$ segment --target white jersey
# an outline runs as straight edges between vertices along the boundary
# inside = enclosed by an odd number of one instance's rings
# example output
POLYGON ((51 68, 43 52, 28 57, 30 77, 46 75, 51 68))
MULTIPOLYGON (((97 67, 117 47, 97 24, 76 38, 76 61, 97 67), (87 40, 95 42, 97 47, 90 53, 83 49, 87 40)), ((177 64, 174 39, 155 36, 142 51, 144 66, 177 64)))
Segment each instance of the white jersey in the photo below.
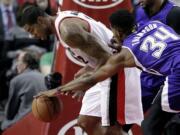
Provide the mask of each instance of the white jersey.
POLYGON ((93 57, 89 56, 80 50, 79 49, 75 49, 71 48, 62 40, 59 30, 60 23, 61 23, 63 19, 68 18, 79 18, 87 22, 89 26, 89 32, 95 37, 99 40, 104 43, 105 46, 102 46, 106 51, 110 53, 112 52, 111 48, 108 47, 108 43, 109 44, 112 37, 113 37, 113 33, 103 24, 100 22, 98 22, 86 15, 80 12, 74 11, 62 11, 64 12, 59 12, 57 13, 58 15, 55 21, 55 26, 58 37, 61 43, 66 49, 66 54, 69 59, 75 63, 80 65, 83 66, 85 65, 83 64, 87 64, 92 67, 96 67, 97 63, 97 60, 93 57))
MULTIPOLYGON (((59 32, 59 26, 63 19, 67 18, 76 17, 81 19, 85 21, 89 24, 89 32, 95 37, 99 40, 104 43, 104 46, 102 46, 107 52, 112 53, 112 49, 108 47, 108 43, 109 44, 112 37, 113 37, 113 33, 103 24, 99 22, 98 22, 82 13, 73 11, 65 11, 61 12, 58 12, 58 16, 55 22, 56 31, 60 42, 66 49, 66 54, 71 61, 82 66, 84 66, 84 64, 88 64, 90 66, 95 68, 97 64, 97 60, 93 57, 91 57, 81 51, 81 50, 77 49, 73 49, 68 46, 61 38, 61 36, 59 32)), ((125 112, 124 118, 125 116, 125 123, 130 124, 135 123, 139 123, 142 121, 143 117, 142 107, 141 100, 140 78, 139 76, 140 74, 138 70, 134 68, 129 68, 124 70, 125 74, 125 79, 121 80, 124 85, 124 89, 122 90, 124 94, 123 96, 124 102, 121 102, 121 104, 125 104, 120 108, 125 112), (132 91, 131 85, 135 91, 136 95, 135 93, 134 95, 132 91), (131 92, 132 94, 125 94, 131 92), (134 106, 136 107, 132 107, 132 105, 134 106)), ((109 105, 110 85, 111 79, 108 78, 107 80, 98 83, 94 86, 88 90, 86 92, 84 96, 80 113, 82 115, 101 117, 103 127, 104 126, 109 126, 109 105)))

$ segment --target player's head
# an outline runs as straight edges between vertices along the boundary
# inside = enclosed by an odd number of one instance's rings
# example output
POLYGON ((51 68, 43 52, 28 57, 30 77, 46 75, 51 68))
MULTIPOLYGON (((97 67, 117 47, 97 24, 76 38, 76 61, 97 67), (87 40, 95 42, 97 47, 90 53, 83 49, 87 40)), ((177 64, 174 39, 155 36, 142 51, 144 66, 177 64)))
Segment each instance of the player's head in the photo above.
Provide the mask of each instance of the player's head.
POLYGON ((36 37, 42 39, 46 39, 48 35, 52 33, 50 27, 52 27, 49 20, 49 15, 46 14, 45 11, 44 11, 36 6, 31 4, 27 5, 26 5, 21 8, 18 13, 18 24, 22 27, 27 31, 29 32, 36 37))
POLYGON ((111 16, 109 18, 110 23, 112 32, 113 32, 115 40, 116 39, 120 44, 124 39, 125 37, 132 33, 132 31, 135 25, 135 20, 133 14, 129 12, 130 11, 123 9, 121 9, 111 14, 111 16))
MULTIPOLYGON (((163 3, 165 0, 139 0, 140 5, 144 8, 148 10, 153 7, 159 3, 163 3)), ((160 4, 160 5, 161 5, 162 4, 160 4)))

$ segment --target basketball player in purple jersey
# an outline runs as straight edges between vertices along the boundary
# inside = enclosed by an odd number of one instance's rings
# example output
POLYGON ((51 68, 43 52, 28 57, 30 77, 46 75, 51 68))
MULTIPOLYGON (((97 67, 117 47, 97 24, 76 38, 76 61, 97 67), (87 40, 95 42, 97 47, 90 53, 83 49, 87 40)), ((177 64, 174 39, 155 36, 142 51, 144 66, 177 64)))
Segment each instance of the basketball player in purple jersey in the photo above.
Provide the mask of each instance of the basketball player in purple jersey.
MULTIPOLYGON (((140 26, 147 22, 151 20, 157 20, 172 27, 179 35, 180 33, 180 26, 176 24, 180 23, 180 7, 173 5, 175 4, 167 0, 140 0, 139 6, 138 4, 135 9, 136 21, 137 25, 140 26)), ((157 92, 160 88, 161 84, 162 86, 165 79, 164 77, 163 77, 152 75, 145 72, 142 72, 141 76, 141 80, 143 101, 144 111, 145 111, 149 108, 152 101, 157 92)))
POLYGON ((144 131, 144 135, 159 135, 163 132, 162 130, 167 121, 173 117, 176 114, 180 112, 180 57, 179 59, 180 51, 180 37, 174 31, 174 30, 160 22, 156 21, 151 21, 146 23, 134 31, 135 26, 135 22, 133 22, 133 15, 125 10, 120 10, 114 13, 113 13, 110 19, 112 30, 116 39, 120 44, 123 40, 123 46, 119 54, 110 57, 105 65, 100 68, 93 73, 84 75, 85 76, 75 80, 70 83, 58 88, 62 91, 67 91, 84 90, 92 86, 98 82, 101 81, 117 72, 121 67, 136 67, 140 68, 144 71, 153 74, 166 77, 165 85, 163 88, 162 93, 152 106, 151 112, 153 112, 153 117, 157 120, 160 125, 155 129, 152 127, 148 127, 154 129, 148 133, 145 129, 144 131))
MULTIPOLYGON (((172 27, 179 35, 180 33, 180 23, 180 7, 177 6, 172 2, 168 0, 139 0, 139 4, 135 6, 134 15, 135 13, 137 26, 141 26, 147 22, 153 20, 157 20, 172 27)), ((146 112, 150 107, 154 98, 157 94, 157 93, 160 89, 161 86, 164 85, 165 77, 161 76, 159 76, 147 73, 148 72, 142 72, 141 75, 141 82, 142 96, 142 100, 144 112, 146 112)), ((159 124, 157 120, 156 122, 158 123, 154 123, 154 118, 152 117, 147 117, 146 115, 146 122, 143 122, 143 129, 147 131, 152 131, 152 123, 154 124, 153 127, 157 127, 156 128, 162 125, 161 123, 159 124), (148 125, 150 124, 151 126, 148 125)), ((119 48, 120 47, 115 44, 117 46, 111 45, 112 48, 116 48, 120 50, 119 48)), ((161 118, 163 119, 163 114, 161 118)))
MULTIPOLYGON (((180 23, 180 7, 177 6, 172 2, 168 0, 140 0, 138 5, 135 7, 135 11, 136 21, 137 25, 140 26, 147 22, 151 20, 157 20, 172 27, 179 35, 180 33, 180 23)), ((144 112, 148 110, 151 105, 154 98, 157 93, 160 89, 160 87, 165 84, 164 83, 165 77, 153 75, 142 71, 141 76, 142 98, 144 112)), ((159 117, 159 121, 154 121, 154 115, 149 115, 151 116, 146 115, 146 119, 142 124, 143 130, 145 130, 145 132, 151 132, 154 128, 158 128, 158 129, 162 127, 161 118, 162 120, 164 116, 159 117)), ((177 121, 176 115, 173 119, 173 121, 177 121)), ((153 113, 154 111, 155 110, 151 111, 153 113)), ((167 123, 164 121, 163 119, 164 123, 167 123)), ((158 100, 158 99, 159 98, 155 99, 158 100)), ((159 95, 161 94, 160 92, 159 95)), ((172 134, 174 133, 169 133, 172 134)))

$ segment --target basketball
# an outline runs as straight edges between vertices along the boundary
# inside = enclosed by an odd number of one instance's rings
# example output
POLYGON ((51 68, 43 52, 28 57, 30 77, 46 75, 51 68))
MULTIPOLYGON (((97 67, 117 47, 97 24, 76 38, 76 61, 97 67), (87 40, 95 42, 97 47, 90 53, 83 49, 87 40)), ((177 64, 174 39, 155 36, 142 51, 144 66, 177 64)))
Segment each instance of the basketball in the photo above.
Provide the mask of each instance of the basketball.
POLYGON ((57 97, 49 97, 45 96, 41 96, 36 98, 35 98, 32 103, 32 112, 35 117, 36 118, 44 122, 50 122, 57 118, 61 110, 61 106, 60 102, 57 97))

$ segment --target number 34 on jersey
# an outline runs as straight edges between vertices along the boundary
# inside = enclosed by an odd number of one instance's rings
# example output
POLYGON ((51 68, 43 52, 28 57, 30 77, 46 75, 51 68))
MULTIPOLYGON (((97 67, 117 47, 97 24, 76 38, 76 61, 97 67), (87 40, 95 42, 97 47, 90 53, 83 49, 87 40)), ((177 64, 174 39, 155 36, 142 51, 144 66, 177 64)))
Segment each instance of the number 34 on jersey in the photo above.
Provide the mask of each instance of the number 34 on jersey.
POLYGON ((160 58, 163 52, 167 46, 166 40, 170 39, 171 40, 178 40, 179 38, 178 36, 172 33, 167 29, 165 27, 161 26, 157 28, 157 25, 155 24, 150 24, 144 28, 140 33, 137 33, 137 37, 132 41, 133 44, 131 45, 136 45, 137 42, 138 44, 138 39, 139 41, 141 37, 144 36, 145 33, 152 30, 156 28, 156 31, 148 36, 145 36, 147 37, 143 39, 143 41, 140 46, 140 50, 144 52, 149 53, 150 50, 152 53, 151 55, 156 58, 160 58))

